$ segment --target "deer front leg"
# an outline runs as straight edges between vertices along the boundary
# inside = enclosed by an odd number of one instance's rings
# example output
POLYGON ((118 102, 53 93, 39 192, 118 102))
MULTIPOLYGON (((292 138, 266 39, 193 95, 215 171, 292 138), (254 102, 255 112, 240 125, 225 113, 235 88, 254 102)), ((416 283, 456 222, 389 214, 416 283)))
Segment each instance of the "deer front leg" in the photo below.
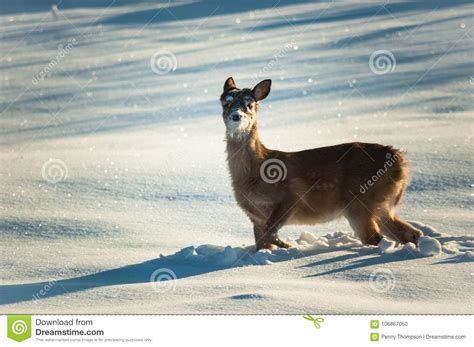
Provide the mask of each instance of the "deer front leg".
POLYGON ((290 215, 290 212, 281 205, 278 205, 272 212, 269 218, 263 227, 256 224, 254 226, 254 231, 256 239, 257 250, 264 248, 269 249, 273 249, 278 247, 283 248, 288 248, 292 246, 279 238, 278 233, 282 226, 284 226, 290 215))
POLYGON ((270 249, 270 247, 266 242, 264 235, 264 227, 253 221, 254 225, 254 233, 257 251, 261 249, 270 249))

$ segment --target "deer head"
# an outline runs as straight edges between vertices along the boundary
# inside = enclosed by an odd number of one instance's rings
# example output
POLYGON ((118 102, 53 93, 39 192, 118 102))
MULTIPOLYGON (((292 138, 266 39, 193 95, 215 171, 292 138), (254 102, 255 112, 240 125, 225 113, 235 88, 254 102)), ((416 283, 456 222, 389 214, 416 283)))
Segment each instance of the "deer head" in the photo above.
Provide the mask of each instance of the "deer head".
POLYGON ((232 139, 243 140, 248 139, 253 129, 255 129, 257 120, 257 114, 259 107, 259 102, 267 97, 270 91, 271 85, 271 80, 267 79, 260 82, 252 89, 247 88, 241 89, 237 88, 233 78, 229 77, 225 82, 222 95, 220 99, 223 109, 223 119, 226 126, 227 136, 232 139))

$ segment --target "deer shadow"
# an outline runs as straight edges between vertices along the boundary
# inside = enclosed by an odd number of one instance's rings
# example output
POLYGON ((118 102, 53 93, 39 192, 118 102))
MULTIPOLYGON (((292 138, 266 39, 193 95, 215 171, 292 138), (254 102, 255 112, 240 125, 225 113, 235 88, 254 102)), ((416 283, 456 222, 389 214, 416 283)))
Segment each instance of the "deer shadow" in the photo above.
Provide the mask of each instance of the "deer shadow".
POLYGON ((0 305, 11 304, 33 300, 40 300, 58 296, 70 294, 96 288, 118 285, 148 283, 152 281, 152 276, 156 270, 163 270, 164 273, 170 270, 176 275, 176 279, 180 279, 200 275, 211 272, 225 269, 227 267, 221 266, 209 266, 203 267, 186 264, 180 264, 163 258, 159 258, 139 263, 125 266, 113 269, 73 278, 32 283, 5 285, 0 285, 0 305))
MULTIPOLYGON (((159 280, 178 280, 241 266, 234 263, 224 265, 210 263, 203 265, 178 261, 163 257, 139 263, 77 277, 65 279, 54 279, 47 281, 31 283, 4 285, 0 285, 0 306, 22 302, 39 300, 86 291, 90 289, 120 285, 150 283, 156 279, 155 272, 161 270, 163 274, 170 270, 176 276, 159 280)), ((331 263, 337 263, 352 258, 356 259, 362 257, 364 258, 357 261, 352 265, 341 267, 337 269, 316 274, 308 277, 327 275, 338 272, 347 271, 357 268, 383 263, 408 260, 400 257, 388 257, 380 255, 369 258, 365 257, 378 253, 376 249, 363 249, 359 247, 355 248, 349 246, 326 250, 316 249, 299 253, 299 258, 341 251, 349 251, 353 253, 320 260, 300 267, 311 267, 331 263)), ((294 254, 277 262, 288 261, 295 258, 294 254)))
POLYGON ((419 259, 419 257, 409 255, 401 257, 400 255, 382 254, 377 254, 373 256, 369 257, 361 257, 361 255, 356 253, 357 254, 347 254, 332 258, 314 262, 301 267, 315 267, 328 264, 351 260, 355 260, 346 265, 310 275, 305 277, 318 277, 326 275, 330 275, 358 269, 366 267, 374 266, 391 263, 403 261, 409 261, 419 259))

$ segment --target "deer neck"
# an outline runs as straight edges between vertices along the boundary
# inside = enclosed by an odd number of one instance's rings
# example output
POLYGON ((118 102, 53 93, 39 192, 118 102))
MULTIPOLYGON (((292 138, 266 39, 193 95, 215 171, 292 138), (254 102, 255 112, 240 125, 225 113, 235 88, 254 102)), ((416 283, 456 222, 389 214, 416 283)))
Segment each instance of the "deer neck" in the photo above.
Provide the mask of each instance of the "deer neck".
POLYGON ((227 158, 231 175, 234 181, 246 180, 251 179, 253 173, 258 172, 261 164, 269 154, 270 150, 265 147, 261 142, 258 133, 257 125, 255 124, 249 134, 241 138, 232 138, 227 134, 227 158))

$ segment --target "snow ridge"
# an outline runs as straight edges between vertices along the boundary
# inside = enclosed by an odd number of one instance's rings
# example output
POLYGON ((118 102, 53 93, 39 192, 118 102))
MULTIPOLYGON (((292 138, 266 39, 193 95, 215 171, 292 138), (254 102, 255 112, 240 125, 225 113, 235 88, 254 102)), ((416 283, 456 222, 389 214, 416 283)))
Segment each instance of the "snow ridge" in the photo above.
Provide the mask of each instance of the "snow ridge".
POLYGON ((303 232, 297 240, 285 240, 294 246, 288 249, 264 250, 255 251, 253 246, 240 247, 209 245, 192 246, 184 248, 174 254, 166 256, 160 254, 160 259, 199 266, 212 266, 233 267, 255 265, 266 265, 303 257, 323 252, 336 251, 351 248, 363 254, 372 253, 377 253, 395 256, 406 257, 410 255, 414 257, 423 257, 438 256, 443 253, 454 255, 465 255, 472 258, 474 243, 474 238, 465 236, 455 237, 439 233, 433 228, 418 222, 410 222, 425 234, 419 241, 418 247, 410 243, 403 245, 399 245, 394 241, 383 238, 378 246, 364 246, 353 234, 338 232, 318 237, 309 232, 303 232))

